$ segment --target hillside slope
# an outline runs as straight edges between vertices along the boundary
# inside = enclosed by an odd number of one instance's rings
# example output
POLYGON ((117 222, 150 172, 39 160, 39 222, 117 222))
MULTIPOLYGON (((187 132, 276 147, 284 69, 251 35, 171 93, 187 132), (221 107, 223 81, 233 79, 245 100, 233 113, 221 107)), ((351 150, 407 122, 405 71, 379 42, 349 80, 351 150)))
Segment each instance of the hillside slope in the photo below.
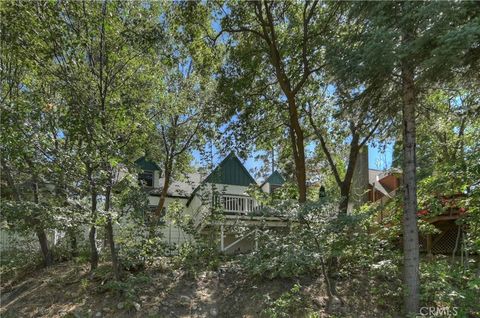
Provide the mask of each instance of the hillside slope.
MULTIPOLYGON (((0 313, 1 317, 269 317, 277 315, 279 317, 329 317, 325 310, 326 299, 320 277, 303 277, 296 279, 252 279, 243 273, 240 267, 234 263, 226 263, 216 271, 204 271, 192 276, 181 270, 172 271, 163 266, 154 267, 143 272, 128 274, 123 283, 112 283, 108 275, 109 265, 104 263, 93 276, 89 274, 86 266, 66 262, 44 269, 26 276, 20 281, 2 282, 2 304, 0 313)), ((387 309, 364 299, 369 285, 353 279, 348 285, 340 283, 344 303, 339 309, 337 314, 343 317, 385 317, 387 309)))

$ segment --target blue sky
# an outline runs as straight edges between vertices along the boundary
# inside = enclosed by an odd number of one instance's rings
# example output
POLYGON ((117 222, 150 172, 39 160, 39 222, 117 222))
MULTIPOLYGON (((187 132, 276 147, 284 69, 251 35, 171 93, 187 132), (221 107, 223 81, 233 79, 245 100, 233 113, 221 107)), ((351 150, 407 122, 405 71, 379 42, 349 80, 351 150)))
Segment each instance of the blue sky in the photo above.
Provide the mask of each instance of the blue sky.
POLYGON ((387 143, 384 150, 382 147, 369 145, 369 169, 377 169, 381 170, 390 168, 392 164, 393 147, 393 143, 387 143))

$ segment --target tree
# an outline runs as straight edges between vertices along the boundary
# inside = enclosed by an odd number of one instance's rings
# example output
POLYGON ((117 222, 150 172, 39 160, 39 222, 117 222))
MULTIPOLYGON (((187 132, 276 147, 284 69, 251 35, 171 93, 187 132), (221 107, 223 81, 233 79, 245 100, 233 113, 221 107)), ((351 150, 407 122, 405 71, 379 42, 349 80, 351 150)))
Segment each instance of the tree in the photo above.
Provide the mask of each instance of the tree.
POLYGON ((163 50, 159 56, 159 66, 164 69, 162 77, 158 79, 155 104, 152 108, 153 118, 156 128, 151 149, 152 156, 162 161, 163 183, 158 204, 155 211, 155 219, 158 220, 161 215, 172 179, 179 177, 190 169, 191 153, 194 148, 200 148, 204 140, 203 136, 211 121, 211 107, 214 82, 212 75, 216 69, 218 54, 214 59, 211 45, 201 38, 210 31, 208 11, 204 11, 202 6, 192 3, 166 4, 166 26, 169 30, 169 36, 163 40, 163 50))
POLYGON ((96 245, 96 228, 104 220, 115 278, 119 276, 113 229, 114 215, 111 209, 112 196, 118 179, 119 170, 131 166, 145 142, 145 132, 150 126, 146 109, 150 99, 148 92, 151 64, 152 42, 158 34, 158 5, 144 6, 138 3, 105 2, 89 4, 77 2, 62 3, 59 7, 53 3, 21 3, 17 4, 33 24, 20 39, 24 54, 38 66, 40 74, 51 77, 60 101, 52 107, 63 107, 66 120, 57 129, 58 135, 71 140, 80 166, 81 175, 76 181, 90 198, 90 225, 91 269, 96 269, 98 262, 98 253, 96 245), (104 206, 100 210, 99 205, 103 200, 104 206))
MULTIPOLYGON (((365 29, 358 51, 364 54, 357 60, 362 67, 376 71, 380 74, 391 72, 393 81, 400 87, 398 93, 401 102, 403 137, 404 211, 403 225, 404 257, 405 313, 415 314, 419 306, 419 249, 418 242, 416 178, 416 117, 420 93, 424 87, 428 87, 438 80, 448 78, 453 70, 464 65, 474 65, 470 55, 478 40, 478 7, 471 3, 424 3, 402 2, 400 3, 364 3, 351 6, 350 18, 358 19, 359 26, 365 29), (465 36, 459 37, 458 32, 463 32, 465 36)), ((370 76, 376 76, 374 71, 370 76)))
MULTIPOLYGON (((84 30, 86 38, 81 48, 88 58, 84 66, 91 80, 87 85, 92 88, 92 93, 87 100, 94 101, 93 105, 81 105, 89 112, 93 106, 94 115, 89 121, 80 124, 92 125, 93 129, 82 135, 91 145, 87 145, 88 154, 94 154, 89 158, 83 157, 91 188, 92 200, 92 221, 96 222, 96 196, 98 190, 103 190, 106 219, 105 227, 110 248, 110 252, 115 278, 119 278, 119 266, 115 248, 111 207, 113 191, 118 179, 119 164, 132 162, 144 142, 144 129, 149 127, 146 108, 151 100, 144 90, 149 88, 148 77, 152 68, 149 60, 152 45, 149 37, 155 38, 157 24, 154 20, 157 14, 155 6, 145 7, 138 3, 121 4, 115 2, 109 3, 105 1, 91 6, 78 18, 87 20, 87 26, 78 25, 79 30, 84 30), (95 180, 94 174, 98 174, 99 179, 95 180), (91 161, 92 156, 96 161, 91 161)), ((95 225, 92 224, 90 238, 93 252, 94 248, 95 225)))
MULTIPOLYGON (((479 191, 477 186, 480 169, 479 146, 478 140, 480 123, 479 118, 480 93, 478 82, 469 82, 473 79, 466 80, 462 78, 454 79, 450 83, 446 83, 425 92, 422 105, 419 109, 417 130, 419 171, 418 176, 419 180, 418 185, 419 208, 427 212, 426 217, 431 217, 438 214, 445 213, 451 207, 455 207, 459 213, 467 212, 461 220, 457 222, 460 227, 465 227, 472 229, 478 228, 480 222, 478 204, 479 191)), ((463 242, 456 252, 460 251, 464 268, 468 268, 468 260, 463 263, 464 255, 466 260, 469 254, 478 253, 478 231, 469 230, 463 238, 463 242)))
MULTIPOLYGON (((238 112, 253 112, 257 104, 268 104, 271 111, 276 112, 277 125, 282 123, 281 118, 285 118, 293 157, 295 164, 295 175, 299 193, 299 202, 305 202, 307 197, 305 154, 305 136, 300 111, 299 97, 313 74, 319 72, 324 66, 322 45, 337 18, 337 6, 323 6, 317 1, 306 1, 303 5, 287 2, 258 1, 247 4, 230 2, 222 7, 222 32, 229 33, 229 59, 223 70, 224 85, 220 85, 222 89, 230 87, 234 92, 224 95, 231 100, 225 100, 238 112), (238 90, 247 94, 238 96, 238 90), (247 100, 240 101, 243 97, 247 100)), ((258 111, 265 111, 267 107, 261 107, 258 111)))
MULTIPOLYGON (((45 136, 45 122, 42 117, 37 102, 44 102, 29 90, 40 84, 34 78, 35 68, 24 59, 17 39, 24 29, 19 20, 19 15, 15 7, 9 3, 1 3, 1 39, 2 47, 0 60, 1 66, 1 105, 2 111, 1 124, 1 154, 2 180, 5 180, 8 191, 2 191, 2 199, 10 200, 16 213, 16 222, 24 224, 26 228, 33 231, 38 238, 45 266, 50 266, 54 260, 49 244, 45 228, 46 224, 40 205, 40 194, 39 186, 42 169, 37 165, 46 159, 43 153, 43 143, 49 141, 45 136), (25 201, 29 201, 34 204, 21 204, 25 201)), ((6 210, 8 206, 3 206, 2 211, 6 210)))
POLYGON ((339 209, 341 213, 346 213, 351 196, 351 190, 357 158, 361 149, 371 141, 380 141, 387 137, 393 122, 395 111, 395 91, 390 83, 391 72, 382 65, 370 65, 367 70, 360 61, 372 52, 366 51, 359 44, 366 29, 358 21, 350 16, 351 6, 341 6, 338 14, 342 17, 334 31, 325 45, 325 60, 326 66, 324 70, 314 75, 312 80, 304 97, 305 110, 310 126, 338 187, 341 198, 339 209))
POLYGON ((329 90, 335 90, 332 94, 327 93, 328 89, 324 89, 323 99, 316 96, 305 103, 305 109, 310 125, 333 175, 335 181, 339 189, 340 197, 339 213, 346 214, 351 197, 351 187, 358 156, 362 148, 367 146, 368 142, 374 134, 376 138, 381 139, 391 122, 388 116, 388 108, 378 107, 386 101, 384 96, 375 95, 369 97, 370 89, 357 93, 349 93, 337 86, 332 85, 329 90), (346 154, 340 159, 340 155, 346 154), (325 118, 330 119, 325 122, 325 118))
POLYGON ((162 107, 163 111, 161 115, 154 119, 157 127, 161 150, 157 151, 161 154, 163 165, 163 183, 159 201, 155 213, 157 219, 160 217, 172 179, 179 171, 187 172, 190 165, 192 148, 200 141, 202 127, 207 123, 205 108, 208 104, 209 97, 204 95, 201 90, 196 92, 195 86, 196 82, 192 77, 196 76, 190 68, 185 75, 177 72, 163 78, 167 81, 168 92, 163 100, 159 103, 162 107))

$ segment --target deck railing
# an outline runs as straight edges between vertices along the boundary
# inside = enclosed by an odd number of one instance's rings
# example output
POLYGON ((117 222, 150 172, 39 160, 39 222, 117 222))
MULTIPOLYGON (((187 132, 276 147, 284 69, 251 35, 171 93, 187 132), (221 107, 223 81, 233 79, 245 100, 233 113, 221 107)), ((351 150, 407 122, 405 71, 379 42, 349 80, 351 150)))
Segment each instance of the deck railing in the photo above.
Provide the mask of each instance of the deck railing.
POLYGON ((261 208, 260 204, 256 200, 252 198, 247 196, 237 195, 227 195, 224 194, 220 195, 213 195, 212 201, 214 206, 222 207, 224 211, 230 213, 238 213, 242 214, 250 212, 256 211, 261 208))

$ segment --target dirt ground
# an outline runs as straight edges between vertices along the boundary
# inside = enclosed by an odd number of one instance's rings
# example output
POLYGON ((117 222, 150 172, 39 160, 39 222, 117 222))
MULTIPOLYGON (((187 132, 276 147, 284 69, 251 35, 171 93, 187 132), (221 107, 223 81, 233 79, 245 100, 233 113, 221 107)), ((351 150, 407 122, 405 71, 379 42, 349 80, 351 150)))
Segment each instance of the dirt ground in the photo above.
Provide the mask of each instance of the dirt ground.
MULTIPOLYGON (((79 265, 68 262, 55 265, 46 269, 41 269, 16 281, 2 282, 0 317, 186 317, 263 317, 262 310, 267 307, 268 299, 276 299, 283 293, 290 290, 295 283, 302 285, 301 294, 305 299, 301 302, 319 317, 386 317, 386 312, 392 308, 381 308, 375 300, 364 296, 369 286, 361 282, 357 282, 358 287, 352 288, 354 282, 350 281, 347 285, 339 283, 339 290, 344 297, 335 315, 328 314, 325 307, 327 300, 323 291, 322 279, 318 277, 306 277, 295 279, 254 280, 243 274, 237 264, 226 264, 216 271, 199 272, 195 277, 178 270, 174 271, 158 268, 153 268, 132 277, 135 282, 124 288, 122 294, 112 288, 105 275, 90 276, 87 265, 79 265)), ((108 272, 108 264, 103 264, 100 269, 104 268, 104 272, 108 272)))

